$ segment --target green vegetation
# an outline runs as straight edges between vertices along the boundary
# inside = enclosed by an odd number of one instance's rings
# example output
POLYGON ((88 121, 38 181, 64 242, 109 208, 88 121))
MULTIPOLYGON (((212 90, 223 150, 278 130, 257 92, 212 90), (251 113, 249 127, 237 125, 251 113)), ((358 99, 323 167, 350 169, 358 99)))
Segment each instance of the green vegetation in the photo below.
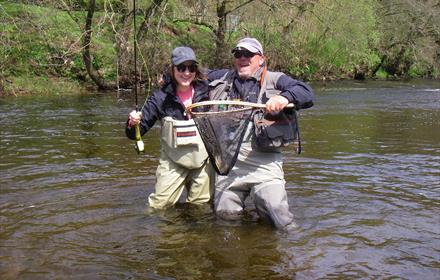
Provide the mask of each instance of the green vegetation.
MULTIPOLYGON (((297 78, 309 80, 338 79, 353 79, 440 78, 440 16, 440 5, 434 0, 419 1, 403 0, 378 1, 330 0, 297 1, 193 0, 189 1, 167 0, 137 0, 137 29, 140 84, 146 87, 154 85, 157 76, 164 72, 169 62, 169 53, 176 45, 188 45, 194 48, 202 65, 211 68, 230 67, 231 59, 230 50, 238 39, 246 35, 258 38, 263 44, 270 68, 288 73, 297 78)), ((103 89, 130 88, 133 83, 133 27, 132 0, 104 0, 94 1, 76 0, 64 1, 44 0, 0 1, 0 94, 16 94, 74 93, 91 86, 103 89), (90 58, 90 64, 84 58, 85 52, 90 58), (87 18, 91 20, 90 29, 86 25, 87 18), (91 36, 87 42, 87 30, 91 36)))
POLYGON ((29 92, 43 94, 50 87, 61 92, 65 90, 78 90, 78 77, 76 73, 81 73, 84 69, 79 50, 69 50, 69 43, 79 39, 81 33, 78 26, 66 13, 54 9, 30 5, 4 3, 0 4, 1 24, 6 27, 0 34, 0 63, 5 66, 0 69, 0 89, 8 93, 17 94, 29 92))

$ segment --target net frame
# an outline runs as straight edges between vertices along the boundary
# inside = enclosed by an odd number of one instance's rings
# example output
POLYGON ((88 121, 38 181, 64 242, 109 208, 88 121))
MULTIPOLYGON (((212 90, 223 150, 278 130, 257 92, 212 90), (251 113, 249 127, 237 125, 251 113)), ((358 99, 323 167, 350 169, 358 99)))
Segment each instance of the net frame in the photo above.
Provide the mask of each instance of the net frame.
MULTIPOLYGON (((251 121, 255 109, 265 110, 266 106, 265 104, 230 100, 212 100, 210 101, 203 101, 189 105, 186 109, 186 113, 192 116, 195 122, 204 143, 213 167, 219 175, 227 175, 235 164, 249 121, 251 121), (231 162, 225 165, 226 167, 218 163, 217 158, 214 151, 221 151, 220 154, 223 154, 223 150, 219 147, 208 148, 203 132, 197 122, 198 118, 213 116, 222 114, 243 112, 245 111, 250 111, 248 117, 244 120, 246 124, 238 140, 237 146, 231 158, 231 162), (215 105, 230 105, 240 107, 240 108, 229 107, 225 110, 215 111, 203 111, 197 112, 191 111, 195 108, 205 106, 212 106, 215 105)), ((288 104, 285 108, 293 108, 295 104, 288 104)), ((210 145, 213 143, 207 143, 210 145)), ((211 128, 212 124, 210 124, 211 128)))
MULTIPOLYGON (((227 100, 213 100, 209 101, 203 101, 191 104, 186 108, 186 112, 192 115, 204 114, 219 113, 217 112, 192 112, 192 109, 203 106, 210 105, 226 105, 247 106, 253 108, 251 109, 257 108, 264 109, 266 108, 266 104, 257 103, 241 101, 227 100)), ((294 108, 294 104, 290 103, 288 104, 287 104, 285 108, 294 108)), ((251 108, 239 108, 241 109, 236 109, 239 110, 248 110, 251 108)), ((230 111, 234 111, 236 110, 232 110, 230 111)))

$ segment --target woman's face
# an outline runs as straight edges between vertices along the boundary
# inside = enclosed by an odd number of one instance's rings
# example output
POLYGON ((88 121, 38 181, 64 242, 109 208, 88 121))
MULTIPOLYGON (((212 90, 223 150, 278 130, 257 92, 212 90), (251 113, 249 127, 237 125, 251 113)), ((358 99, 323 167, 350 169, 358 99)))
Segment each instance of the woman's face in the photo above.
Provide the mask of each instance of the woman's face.
POLYGON ((186 88, 190 86, 196 75, 197 67, 197 65, 192 61, 186 61, 176 66, 173 66, 173 74, 175 79, 177 83, 177 86, 181 88, 186 88))

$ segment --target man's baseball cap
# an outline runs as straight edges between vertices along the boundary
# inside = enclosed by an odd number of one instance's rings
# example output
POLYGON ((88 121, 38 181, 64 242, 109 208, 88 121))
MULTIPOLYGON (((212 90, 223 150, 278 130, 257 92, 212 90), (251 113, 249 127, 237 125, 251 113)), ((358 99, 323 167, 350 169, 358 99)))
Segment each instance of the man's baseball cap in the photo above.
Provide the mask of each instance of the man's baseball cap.
POLYGON ((195 61, 193 62, 197 63, 196 57, 194 52, 191 48, 183 46, 179 46, 181 47, 176 47, 172 52, 171 60, 173 65, 178 65, 186 61, 195 61))
POLYGON ((258 40, 254 38, 247 37, 238 41, 237 45, 236 46, 232 51, 232 53, 233 53, 238 50, 245 49, 253 53, 257 53, 261 55, 263 55, 263 48, 261 44, 258 40))

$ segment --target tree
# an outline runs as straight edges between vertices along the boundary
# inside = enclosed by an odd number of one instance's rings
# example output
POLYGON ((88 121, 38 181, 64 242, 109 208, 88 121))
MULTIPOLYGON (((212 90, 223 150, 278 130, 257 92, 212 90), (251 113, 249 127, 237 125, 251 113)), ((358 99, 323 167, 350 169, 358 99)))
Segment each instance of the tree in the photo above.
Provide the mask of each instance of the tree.
POLYGON ((215 44, 216 42, 216 54, 217 54, 215 62, 216 65, 228 65, 230 64, 226 56, 226 50, 227 50, 225 42, 225 35, 227 31, 227 16, 237 10, 255 1, 256 0, 249 0, 242 2, 243 1, 238 1, 224 0, 217 0, 216 10, 217 18, 217 27, 215 31, 216 39, 215 44))
POLYGON ((138 45, 144 42, 154 17, 164 0, 153 0, 146 9, 140 8, 133 11, 133 4, 128 1, 115 12, 110 4, 110 11, 104 6, 105 17, 108 17, 108 22, 112 27, 115 37, 116 60, 117 74, 117 81, 106 81, 99 72, 94 65, 91 50, 93 26, 92 26, 96 5, 96 0, 90 0, 87 9, 87 15, 85 21, 85 31, 83 41, 83 60, 89 77, 94 81, 98 88, 106 90, 111 89, 115 89, 121 87, 131 87, 133 84, 133 76, 139 72, 133 73, 133 48, 129 41, 132 35, 134 17, 140 17, 140 23, 137 35, 138 45), (117 13, 116 19, 112 16, 117 13), (112 14, 111 16, 108 16, 108 12, 112 14))
POLYGON ((103 90, 114 89, 116 88, 116 83, 107 83, 104 79, 95 68, 92 61, 92 56, 90 50, 91 41, 92 35, 92 22, 95 11, 96 4, 96 0, 89 0, 88 10, 86 18, 85 29, 85 34, 83 40, 83 60, 88 74, 98 87, 98 88, 103 90))
POLYGON ((380 61, 373 71, 375 73, 380 69, 384 69, 388 74, 397 76, 408 75, 413 68, 415 71, 424 72, 432 76, 440 71, 439 59, 440 55, 440 4, 436 1, 432 0, 420 1, 412 1, 408 0, 400 1, 395 0, 391 1, 379 1, 378 17, 380 21, 381 31, 383 35, 377 50, 381 57, 380 61))

